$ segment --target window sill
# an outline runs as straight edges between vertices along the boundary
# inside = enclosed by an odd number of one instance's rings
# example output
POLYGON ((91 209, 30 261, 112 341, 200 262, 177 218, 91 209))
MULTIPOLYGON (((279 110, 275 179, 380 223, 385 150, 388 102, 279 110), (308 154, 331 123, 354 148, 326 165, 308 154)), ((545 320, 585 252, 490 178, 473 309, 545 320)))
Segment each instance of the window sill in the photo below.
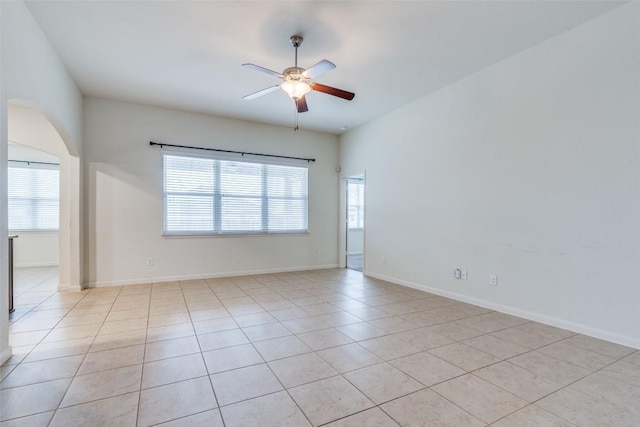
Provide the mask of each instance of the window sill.
POLYGON ((310 232, 294 232, 286 233, 288 232, 274 233, 172 233, 168 234, 164 233, 162 235, 163 238, 175 239, 192 238, 225 238, 248 237, 277 237, 300 236, 310 235, 310 232))
POLYGON ((59 233, 59 229, 44 229, 40 230, 34 229, 28 229, 22 230, 16 229, 14 230, 8 230, 9 235, 10 234, 22 234, 37 233, 41 234, 50 233, 59 233))

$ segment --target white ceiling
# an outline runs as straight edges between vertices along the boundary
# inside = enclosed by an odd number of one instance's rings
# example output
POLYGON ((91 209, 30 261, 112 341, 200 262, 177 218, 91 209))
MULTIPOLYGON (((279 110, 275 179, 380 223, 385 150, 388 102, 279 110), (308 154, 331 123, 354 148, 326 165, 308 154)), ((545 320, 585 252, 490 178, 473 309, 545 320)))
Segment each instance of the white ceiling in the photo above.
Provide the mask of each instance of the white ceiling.
POLYGON ((241 100, 242 96, 280 82, 277 78, 240 67, 242 63, 250 62, 278 71, 293 65, 293 50, 288 39, 293 34, 302 34, 305 39, 299 51, 299 64, 305 68, 325 58, 335 63, 337 68, 319 77, 318 82, 355 92, 357 97, 350 102, 317 92, 307 95, 310 112, 299 115, 301 128, 338 134, 436 90, 619 6, 622 2, 598 1, 204 1, 27 1, 29 7, 84 94, 288 126, 294 123, 294 104, 283 92, 278 91, 251 101, 241 100))

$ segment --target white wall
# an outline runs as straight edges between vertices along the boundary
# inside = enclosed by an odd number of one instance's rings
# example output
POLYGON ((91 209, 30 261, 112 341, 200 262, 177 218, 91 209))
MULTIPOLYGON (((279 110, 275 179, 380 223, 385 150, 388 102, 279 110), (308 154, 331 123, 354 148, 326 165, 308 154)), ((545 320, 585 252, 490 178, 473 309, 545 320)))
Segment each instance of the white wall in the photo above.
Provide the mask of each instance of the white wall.
MULTIPOLYGON (((59 263, 59 244, 58 231, 20 231, 18 238, 14 240, 14 267, 57 266, 59 263)), ((38 161, 42 162, 59 163, 58 157, 37 149, 24 145, 10 143, 8 147, 8 159, 13 160, 38 161)), ((15 129, 16 124, 14 107, 10 106, 9 121, 9 141, 15 141, 10 129, 15 129)), ((32 124, 30 130, 35 130, 39 127, 32 124)), ((38 140, 45 144, 47 139, 39 138, 38 140)))
POLYGON ((3 60, 2 79, 5 84, 4 100, 20 100, 39 109, 59 132, 71 155, 78 155, 81 151, 82 121, 82 95, 69 73, 23 1, 3 2, 1 2, 2 11, 2 54, 3 60))
POLYGON ((85 167, 88 257, 86 267, 90 285, 170 280, 176 278, 201 277, 269 271, 278 271, 337 266, 337 231, 338 175, 335 171, 338 161, 338 136, 291 129, 211 116, 95 98, 85 98, 85 167), (195 237, 163 237, 162 160, 159 148, 149 146, 149 141, 316 158, 309 168, 309 234, 285 236, 195 237), (145 260, 149 257, 155 258, 154 266, 148 267, 145 260))
POLYGON ((631 3, 501 62, 444 89, 342 135, 341 140, 341 166, 345 176, 367 170, 366 245, 366 273, 611 340, 640 347, 640 155, 640 3, 631 3), (468 268, 469 281, 455 281, 451 274, 456 267, 468 268), (489 274, 498 274, 498 287, 488 286, 489 274))
MULTIPOLYGON (((23 142, 18 142, 14 139, 21 137, 20 133, 16 134, 16 126, 9 123, 9 133, 8 158, 12 160, 35 161, 40 162, 55 163, 59 163, 59 158, 55 155, 37 148, 27 145, 23 142)), ((10 106, 9 109, 11 118, 15 124, 17 116, 25 117, 21 112, 29 113, 31 109, 20 107, 10 106)), ((24 127, 36 127, 31 120, 24 120, 24 127)), ((49 135, 35 134, 35 139, 41 141, 49 135)), ((48 144, 45 141, 41 143, 45 148, 48 144)), ((61 141, 58 135, 54 134, 57 139, 61 141)), ((62 154, 66 154, 63 146, 62 154)), ((56 149, 53 143, 51 149, 56 149)))
MULTIPOLYGON (((62 138, 70 153, 77 155, 81 152, 82 104, 82 95, 40 28, 24 3, 20 1, 8 2, 0 0, 0 58, 1 62, 0 85, 0 175, 0 200, 6 200, 7 130, 8 100, 16 100, 35 107, 44 114, 53 125, 62 138)), ((72 247, 72 259, 78 260, 73 264, 71 282, 77 285, 81 282, 80 260, 81 256, 80 216, 80 177, 79 160, 76 156, 71 162, 72 178, 72 200, 70 220, 72 247)), ((7 287, 7 278, 0 274, 0 363, 10 356, 11 350, 8 342, 7 287)), ((0 241, 7 241, 7 218, 6 203, 3 203, 0 212, 0 241)), ((7 263, 7 245, 0 245, 0 271, 6 271, 7 263)))
POLYGON ((28 267, 59 266, 59 250, 58 246, 59 242, 59 235, 57 231, 23 231, 15 233, 19 236, 14 241, 14 267, 28 267))

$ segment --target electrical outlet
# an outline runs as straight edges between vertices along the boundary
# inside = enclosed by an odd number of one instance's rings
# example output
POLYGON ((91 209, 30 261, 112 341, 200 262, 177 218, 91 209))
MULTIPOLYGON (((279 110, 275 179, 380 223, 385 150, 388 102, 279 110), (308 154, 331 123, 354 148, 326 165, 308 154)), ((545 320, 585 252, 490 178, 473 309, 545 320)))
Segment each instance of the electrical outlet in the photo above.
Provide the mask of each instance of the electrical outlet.
POLYGON ((497 275, 490 275, 489 278, 489 284, 493 286, 497 286, 498 282, 497 275))
POLYGON ((153 257, 149 257, 148 259, 147 257, 147 266, 153 266, 154 264, 154 259, 153 257))
POLYGON ((462 270, 460 269, 455 269, 453 274, 455 279, 456 279, 460 280, 462 277, 462 270))
POLYGON ((386 256, 383 255, 381 258, 381 262, 382 264, 386 264, 386 256))

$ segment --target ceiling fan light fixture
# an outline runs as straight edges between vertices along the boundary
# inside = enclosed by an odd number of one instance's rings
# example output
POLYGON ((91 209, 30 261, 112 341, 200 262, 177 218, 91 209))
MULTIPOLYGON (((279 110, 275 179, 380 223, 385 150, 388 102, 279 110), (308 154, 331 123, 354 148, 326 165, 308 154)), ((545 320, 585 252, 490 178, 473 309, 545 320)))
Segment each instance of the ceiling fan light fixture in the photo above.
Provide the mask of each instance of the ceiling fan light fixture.
POLYGON ((286 92, 291 99, 297 100, 301 98, 306 94, 312 90, 309 84, 303 81, 299 80, 294 80, 286 79, 279 87, 286 92))

